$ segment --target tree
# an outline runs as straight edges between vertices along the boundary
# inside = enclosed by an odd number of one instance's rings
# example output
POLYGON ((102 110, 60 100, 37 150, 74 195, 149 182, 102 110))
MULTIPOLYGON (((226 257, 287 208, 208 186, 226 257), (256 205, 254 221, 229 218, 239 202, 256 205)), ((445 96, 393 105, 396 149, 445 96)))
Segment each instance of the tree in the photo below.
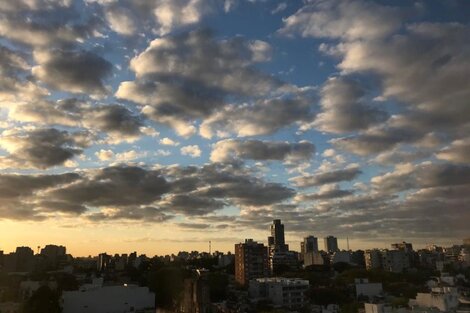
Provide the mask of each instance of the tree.
POLYGON ((53 291, 47 286, 42 286, 36 291, 26 303, 25 306, 24 313, 59 313, 60 311, 59 301, 59 297, 57 293, 53 291))

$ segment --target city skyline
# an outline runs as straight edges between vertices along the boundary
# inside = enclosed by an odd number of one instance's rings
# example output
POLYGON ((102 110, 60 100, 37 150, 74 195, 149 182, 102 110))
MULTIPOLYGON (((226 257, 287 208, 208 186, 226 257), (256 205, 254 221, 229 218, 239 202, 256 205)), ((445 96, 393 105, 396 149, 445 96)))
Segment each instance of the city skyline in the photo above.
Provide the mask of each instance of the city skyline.
POLYGON ((285 244, 297 252, 304 237, 315 235, 322 250, 324 236, 337 236, 340 250, 346 248, 346 237, 352 250, 387 247, 392 243, 406 241, 419 248, 433 243, 446 246, 470 237, 470 25, 468 1, 302 0, 289 1, 245 0, 22 0, 0 2, 0 250, 12 251, 18 246, 42 247, 50 243, 66 246, 72 254, 83 256, 105 252, 124 253, 132 250, 151 255, 208 249, 209 240, 213 251, 233 251, 233 245, 248 238, 266 243, 272 221, 279 218, 285 226, 285 244))

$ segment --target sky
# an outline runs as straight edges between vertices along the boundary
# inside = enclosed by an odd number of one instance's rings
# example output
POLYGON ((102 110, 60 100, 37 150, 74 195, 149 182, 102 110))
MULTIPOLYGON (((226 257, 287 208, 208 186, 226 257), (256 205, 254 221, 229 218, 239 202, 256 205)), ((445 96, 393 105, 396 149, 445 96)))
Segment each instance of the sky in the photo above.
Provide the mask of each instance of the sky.
POLYGON ((464 0, 394 1, 340 0, 19 0, 0 2, 0 250, 11 251, 17 246, 65 245, 75 256, 136 251, 150 255, 173 253, 183 250, 207 251, 210 240, 213 250, 232 251, 234 244, 249 238, 266 242, 272 220, 280 218, 285 225, 287 242, 298 251, 300 239, 308 235, 336 235, 342 249, 348 237, 351 249, 387 247, 393 242, 407 240, 416 246, 457 244, 470 235, 470 2, 464 0))

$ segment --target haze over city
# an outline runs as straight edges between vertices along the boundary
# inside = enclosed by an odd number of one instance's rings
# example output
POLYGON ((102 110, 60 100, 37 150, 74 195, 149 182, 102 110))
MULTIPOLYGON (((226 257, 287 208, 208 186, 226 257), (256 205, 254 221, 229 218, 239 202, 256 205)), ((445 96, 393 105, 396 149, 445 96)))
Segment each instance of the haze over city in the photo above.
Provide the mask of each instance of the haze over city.
POLYGON ((284 223, 286 241, 293 250, 299 250, 299 242, 308 235, 338 236, 340 249, 346 249, 346 237, 351 249, 388 248, 391 243, 409 241, 417 248, 432 244, 449 246, 470 237, 470 1, 394 1, 144 0, 19 0, 0 2, 0 249, 8 253, 20 246, 41 247, 51 243, 66 246, 69 254, 80 256, 136 251, 152 256, 195 250, 208 251, 209 240, 213 251, 234 251, 234 244, 249 238, 265 243, 270 223, 279 218, 284 223))

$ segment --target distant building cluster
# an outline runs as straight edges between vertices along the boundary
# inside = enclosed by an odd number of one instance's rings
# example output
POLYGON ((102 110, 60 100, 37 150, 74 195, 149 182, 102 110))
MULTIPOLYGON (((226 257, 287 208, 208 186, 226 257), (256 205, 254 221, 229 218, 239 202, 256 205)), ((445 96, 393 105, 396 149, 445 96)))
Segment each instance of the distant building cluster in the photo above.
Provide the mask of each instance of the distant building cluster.
POLYGON ((184 251, 170 255, 150 257, 133 252, 128 254, 113 254, 102 253, 93 257, 72 257, 64 246, 48 245, 35 251, 29 247, 19 247, 12 253, 0 253, 0 313, 29 313, 27 308, 48 304, 47 313, 101 313, 105 312, 136 313, 235 313, 277 310, 283 312, 336 313, 344 312, 371 313, 470 313, 470 239, 464 239, 463 244, 449 247, 430 246, 416 250, 410 242, 391 243, 390 249, 351 250, 339 248, 337 237, 329 235, 321 239, 313 235, 306 236, 300 243, 300 252, 292 251, 286 241, 284 224, 276 218, 270 226, 267 244, 249 239, 235 245, 235 253, 184 251))

